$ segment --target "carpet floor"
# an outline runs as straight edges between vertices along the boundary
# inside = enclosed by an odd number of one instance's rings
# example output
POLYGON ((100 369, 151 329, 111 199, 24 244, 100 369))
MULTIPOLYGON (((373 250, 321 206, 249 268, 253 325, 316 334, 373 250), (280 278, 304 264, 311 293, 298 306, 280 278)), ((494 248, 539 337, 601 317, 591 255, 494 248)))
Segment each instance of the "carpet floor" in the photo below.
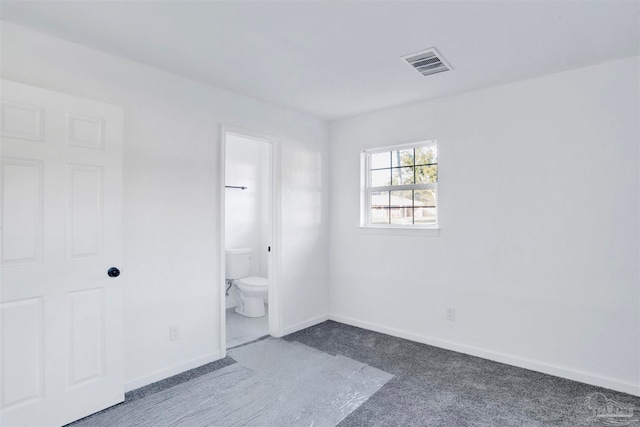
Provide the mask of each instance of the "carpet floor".
POLYGON ((640 426, 640 398, 626 394, 499 363, 354 327, 332 321, 328 321, 284 337, 290 341, 295 341, 333 355, 342 355, 389 373, 395 376, 339 424, 343 427, 352 426, 484 426, 488 427, 559 426, 592 426, 621 425, 640 426), (617 404, 626 409, 630 417, 594 417, 593 404, 606 397, 608 403, 617 404), (592 407, 585 405, 589 397, 592 407))
POLYGON ((640 427, 640 398, 634 396, 442 349, 334 322, 328 321, 278 339, 268 338, 230 349, 228 357, 128 393, 125 402, 72 424, 76 426, 226 426, 379 426, 498 427, 561 426, 625 426, 640 427))

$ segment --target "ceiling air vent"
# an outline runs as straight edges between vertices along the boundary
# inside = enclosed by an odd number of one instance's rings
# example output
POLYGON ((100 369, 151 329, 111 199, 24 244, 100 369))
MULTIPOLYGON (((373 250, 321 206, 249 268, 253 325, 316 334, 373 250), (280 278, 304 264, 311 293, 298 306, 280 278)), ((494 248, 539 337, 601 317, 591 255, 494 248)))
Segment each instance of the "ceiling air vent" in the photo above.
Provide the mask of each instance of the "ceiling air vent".
POLYGON ((435 48, 431 48, 426 50, 401 57, 405 60, 420 73, 425 76, 451 70, 453 69, 435 48))

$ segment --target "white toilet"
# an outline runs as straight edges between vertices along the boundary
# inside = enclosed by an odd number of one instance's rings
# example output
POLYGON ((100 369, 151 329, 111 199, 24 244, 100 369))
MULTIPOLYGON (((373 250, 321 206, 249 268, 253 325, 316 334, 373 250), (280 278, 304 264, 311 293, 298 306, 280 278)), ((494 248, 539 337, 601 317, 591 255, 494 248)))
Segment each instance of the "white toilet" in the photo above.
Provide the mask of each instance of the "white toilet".
POLYGON ((235 310, 237 313, 247 317, 261 317, 265 315, 264 299, 268 294, 268 287, 269 283, 266 278, 258 277, 249 277, 249 273, 252 254, 252 249, 227 249, 225 259, 225 271, 226 279, 231 281, 237 288, 237 306, 235 310))

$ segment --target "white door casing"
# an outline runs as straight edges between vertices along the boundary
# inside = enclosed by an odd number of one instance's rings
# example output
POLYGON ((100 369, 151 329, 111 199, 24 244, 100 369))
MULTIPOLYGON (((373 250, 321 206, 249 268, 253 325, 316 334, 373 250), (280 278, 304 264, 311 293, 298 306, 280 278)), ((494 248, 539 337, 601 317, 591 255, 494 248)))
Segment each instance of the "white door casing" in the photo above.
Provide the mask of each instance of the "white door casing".
POLYGON ((1 86, 0 217, 0 425, 63 425, 124 400, 123 369, 122 279, 107 276, 108 268, 121 265, 122 168, 123 112, 120 107, 3 80, 1 86))
POLYGON ((224 358, 226 354, 226 308, 225 293, 226 289, 225 268, 225 253, 226 247, 225 222, 226 151, 227 135, 232 134, 259 140, 265 143, 271 144, 270 185, 270 203, 269 222, 271 226, 269 249, 267 258, 269 286, 268 295, 268 313, 269 335, 276 337, 283 337, 283 328, 281 296, 280 249, 281 244, 280 181, 280 139, 268 134, 228 125, 222 125, 220 129, 221 142, 220 146, 218 168, 219 189, 217 195, 219 211, 217 227, 218 235, 218 249, 219 253, 218 262, 219 279, 218 283, 220 299, 220 346, 224 358))

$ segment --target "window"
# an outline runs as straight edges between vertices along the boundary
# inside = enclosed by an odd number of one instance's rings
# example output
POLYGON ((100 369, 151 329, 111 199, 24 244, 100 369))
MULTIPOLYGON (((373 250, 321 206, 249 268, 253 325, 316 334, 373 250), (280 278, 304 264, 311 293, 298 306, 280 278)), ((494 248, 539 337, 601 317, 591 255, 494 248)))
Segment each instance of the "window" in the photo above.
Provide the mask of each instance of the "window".
POLYGON ((367 227, 432 228, 437 228, 438 221, 437 212, 438 163, 437 152, 437 145, 435 141, 424 142, 365 151, 362 155, 363 172, 362 176, 363 184, 361 225, 367 227))

